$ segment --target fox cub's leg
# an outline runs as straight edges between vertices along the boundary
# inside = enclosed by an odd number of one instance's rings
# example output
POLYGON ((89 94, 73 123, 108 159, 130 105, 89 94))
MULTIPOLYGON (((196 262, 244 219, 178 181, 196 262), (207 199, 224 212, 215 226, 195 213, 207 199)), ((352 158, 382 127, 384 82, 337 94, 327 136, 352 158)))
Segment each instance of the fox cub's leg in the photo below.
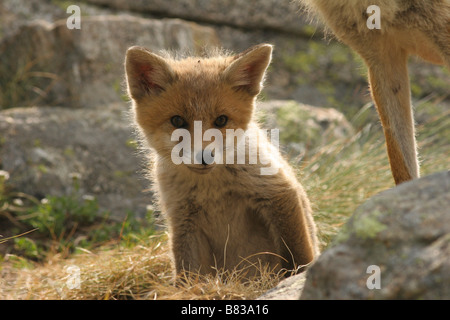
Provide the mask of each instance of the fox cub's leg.
POLYGON ((176 274, 180 275, 186 272, 190 272, 204 274, 211 273, 214 266, 214 261, 212 251, 208 244, 209 242, 205 235, 204 235, 195 227, 195 223, 191 221, 178 221, 171 226, 171 247, 174 260, 176 274))
POLYGON ((268 223, 270 234, 278 246, 284 259, 288 261, 282 266, 290 270, 296 269, 300 266, 304 266, 312 262, 318 252, 317 242, 314 225, 310 225, 312 218, 308 220, 307 214, 310 215, 309 203, 307 199, 302 199, 295 190, 288 190, 270 201, 270 206, 265 206, 262 202, 260 211, 268 223))

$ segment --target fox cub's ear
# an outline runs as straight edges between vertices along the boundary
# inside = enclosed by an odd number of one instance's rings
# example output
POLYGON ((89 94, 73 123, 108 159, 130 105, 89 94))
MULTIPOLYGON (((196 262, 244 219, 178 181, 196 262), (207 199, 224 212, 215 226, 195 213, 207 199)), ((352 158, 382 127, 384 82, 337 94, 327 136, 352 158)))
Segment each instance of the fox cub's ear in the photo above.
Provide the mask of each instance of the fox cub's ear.
POLYGON ((251 95, 257 95, 262 88, 262 83, 265 72, 271 60, 272 52, 272 46, 268 44, 261 44, 250 48, 240 54, 236 55, 232 63, 225 69, 224 74, 225 78, 232 86, 234 88, 238 90, 245 90, 251 95))
POLYGON ((129 95, 134 99, 138 99, 148 95, 155 95, 165 90, 168 84, 172 82, 174 78, 174 73, 172 69, 162 57, 152 53, 143 47, 133 46, 127 50, 125 62, 125 67, 128 90, 129 95))

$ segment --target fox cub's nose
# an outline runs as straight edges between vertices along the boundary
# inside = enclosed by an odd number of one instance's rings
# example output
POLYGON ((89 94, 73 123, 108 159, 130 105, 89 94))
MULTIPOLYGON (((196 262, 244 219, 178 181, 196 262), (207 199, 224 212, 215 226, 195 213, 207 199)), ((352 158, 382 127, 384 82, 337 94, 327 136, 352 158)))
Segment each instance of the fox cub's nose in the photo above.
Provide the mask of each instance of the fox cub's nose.
POLYGON ((214 153, 209 152, 211 151, 204 150, 200 150, 196 155, 196 162, 199 163, 200 163, 205 166, 212 164, 214 161, 214 153))

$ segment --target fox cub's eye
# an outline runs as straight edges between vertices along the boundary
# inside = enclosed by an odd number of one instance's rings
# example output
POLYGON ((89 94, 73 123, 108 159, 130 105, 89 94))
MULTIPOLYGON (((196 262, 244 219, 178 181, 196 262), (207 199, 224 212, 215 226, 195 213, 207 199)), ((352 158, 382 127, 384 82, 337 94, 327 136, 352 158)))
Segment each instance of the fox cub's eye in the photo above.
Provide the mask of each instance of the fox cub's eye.
POLYGON ((176 128, 181 128, 186 126, 186 121, 180 116, 176 115, 171 118, 171 124, 176 128))
POLYGON ((218 127, 220 128, 225 126, 227 124, 228 118, 227 116, 223 115, 219 116, 215 121, 214 124, 218 127))

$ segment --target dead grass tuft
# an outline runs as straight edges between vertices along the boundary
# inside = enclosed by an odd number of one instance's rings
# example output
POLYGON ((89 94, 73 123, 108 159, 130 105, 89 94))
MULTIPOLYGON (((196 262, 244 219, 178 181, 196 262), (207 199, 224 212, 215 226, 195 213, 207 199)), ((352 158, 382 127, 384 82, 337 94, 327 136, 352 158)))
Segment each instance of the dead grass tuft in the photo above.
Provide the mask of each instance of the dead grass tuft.
POLYGON ((0 288, 0 299, 36 299, 40 300, 53 299, 99 300, 150 299, 188 299, 192 300, 201 299, 211 300, 234 299, 251 299, 257 297, 278 283, 279 277, 268 270, 263 270, 261 278, 243 281, 245 274, 242 270, 229 274, 219 270, 218 275, 202 276, 194 274, 175 282, 173 277, 166 233, 158 236, 153 236, 144 243, 131 248, 116 247, 106 248, 96 253, 85 250, 83 254, 78 254, 69 259, 63 259, 58 255, 53 256, 43 265, 36 265, 31 268, 21 269, 16 269, 7 261, 13 262, 12 256, 7 256, 1 273, 0 288), (79 287, 75 281, 78 271, 80 276, 79 287))

